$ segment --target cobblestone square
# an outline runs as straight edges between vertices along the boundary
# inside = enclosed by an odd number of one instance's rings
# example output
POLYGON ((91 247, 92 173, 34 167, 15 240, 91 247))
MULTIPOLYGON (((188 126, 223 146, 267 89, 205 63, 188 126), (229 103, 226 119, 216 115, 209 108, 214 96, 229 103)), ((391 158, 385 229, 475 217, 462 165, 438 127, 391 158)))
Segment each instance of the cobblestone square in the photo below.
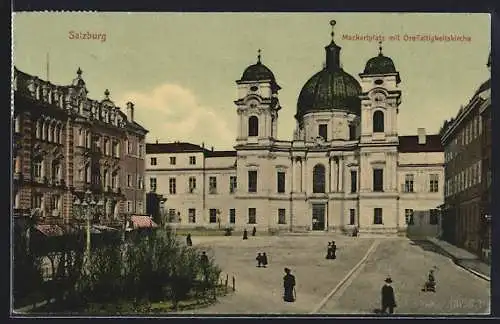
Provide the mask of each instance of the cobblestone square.
POLYGON ((393 278, 397 305, 396 314, 489 314, 490 287, 488 282, 455 265, 450 259, 425 245, 415 243, 405 238, 350 237, 333 235, 311 235, 261 236, 251 237, 245 241, 238 237, 193 237, 194 245, 206 249, 208 254, 214 256, 223 271, 223 275, 236 276, 236 291, 221 299, 214 305, 207 308, 183 312, 193 314, 370 314, 380 307, 380 290, 384 280, 389 275, 393 278), (282 301, 282 280, 284 267, 290 267, 297 280, 297 299, 295 303, 286 303, 282 301), (429 269, 436 267, 437 287, 436 293, 425 293, 421 291, 429 269), (336 260, 325 260, 327 241, 335 240, 338 247, 336 260), (269 263, 268 268, 257 268, 255 259, 257 252, 267 252, 269 263))

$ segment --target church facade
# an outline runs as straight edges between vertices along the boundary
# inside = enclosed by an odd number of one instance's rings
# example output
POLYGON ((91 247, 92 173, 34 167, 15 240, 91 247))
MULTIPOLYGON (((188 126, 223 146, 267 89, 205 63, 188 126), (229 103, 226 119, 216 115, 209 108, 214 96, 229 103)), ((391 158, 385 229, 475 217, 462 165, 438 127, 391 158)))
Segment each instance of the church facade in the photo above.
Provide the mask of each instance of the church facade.
POLYGON ((392 59, 384 55, 381 47, 379 54, 368 60, 358 80, 342 69, 340 62, 341 48, 335 43, 332 31, 332 41, 325 47, 326 63, 323 69, 312 76, 304 85, 298 97, 295 129, 292 140, 277 139, 278 118, 281 107, 279 97, 280 87, 273 72, 262 63, 259 55, 257 63, 246 68, 237 83, 238 97, 235 101, 238 124, 234 151, 218 151, 189 143, 150 143, 146 147, 146 189, 157 192, 167 198, 165 205, 167 220, 188 227, 251 229, 278 231, 350 231, 357 227, 360 233, 398 233, 411 232, 413 228, 426 235, 437 235, 440 227, 438 207, 443 204, 444 154, 439 135, 427 135, 424 128, 418 128, 416 136, 399 136, 397 125, 402 93, 399 87, 401 79, 392 59))

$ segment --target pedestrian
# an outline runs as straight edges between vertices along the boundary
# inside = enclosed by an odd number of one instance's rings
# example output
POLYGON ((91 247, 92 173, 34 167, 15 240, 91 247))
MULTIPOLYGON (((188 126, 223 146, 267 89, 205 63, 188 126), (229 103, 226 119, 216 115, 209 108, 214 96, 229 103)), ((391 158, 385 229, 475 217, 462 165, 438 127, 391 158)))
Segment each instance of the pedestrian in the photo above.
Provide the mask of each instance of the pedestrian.
POLYGON ((436 284, 436 282, 434 274, 434 270, 431 269, 429 272, 427 281, 426 282, 424 285, 424 288, 421 290, 426 292, 428 291, 435 292, 436 284))
POLYGON ((266 254, 265 251, 262 255, 262 261, 263 267, 266 267, 268 263, 268 259, 266 254))
POLYGON ((295 280, 295 276, 291 274, 291 270, 289 268, 285 268, 284 270, 286 274, 283 278, 284 286, 284 297, 283 297, 285 302, 294 302, 296 299, 296 294, 294 294, 295 290, 296 281, 295 280))
POLYGON ((354 227, 352 234, 353 237, 357 237, 358 235, 358 228, 356 227, 354 227))
POLYGON ((261 267, 262 263, 263 259, 262 261, 262 256, 260 252, 257 254, 257 255, 256 259, 258 263, 257 267, 261 267))
POLYGON ((192 234, 188 233, 186 238, 186 242, 187 246, 192 246, 192 242, 191 235, 192 234))
POLYGON ((252 231, 252 236, 255 236, 256 234, 256 228, 254 225, 252 231))
POLYGON ((327 251, 326 259, 332 259, 332 246, 331 242, 328 242, 327 251))
POLYGON ((395 296, 393 287, 391 286, 392 282, 392 278, 388 277, 385 279, 385 283, 381 290, 382 298, 382 300, 381 305, 382 303, 381 313, 382 313, 386 314, 388 309, 390 315, 394 313, 394 309, 396 306, 395 296))
POLYGON ((248 233, 246 229, 244 229, 243 234, 243 240, 247 240, 248 238, 248 233))
POLYGON ((336 259, 336 251, 337 247, 334 240, 333 242, 332 240, 331 247, 331 259, 336 259))
POLYGON ((209 261, 208 256, 207 256, 205 251, 203 251, 201 256, 200 259, 201 266, 203 271, 204 277, 205 282, 208 282, 208 267, 209 261))

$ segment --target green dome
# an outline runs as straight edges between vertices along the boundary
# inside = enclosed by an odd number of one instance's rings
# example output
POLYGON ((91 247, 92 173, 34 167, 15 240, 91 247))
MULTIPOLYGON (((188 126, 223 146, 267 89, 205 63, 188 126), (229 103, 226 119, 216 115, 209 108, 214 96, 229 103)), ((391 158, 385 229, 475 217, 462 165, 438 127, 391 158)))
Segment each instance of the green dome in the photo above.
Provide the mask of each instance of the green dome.
POLYGON ((354 114, 359 116, 361 106, 359 96, 361 93, 361 86, 355 78, 341 69, 330 69, 326 68, 315 74, 306 82, 301 91, 298 98, 296 119, 302 122, 302 118, 307 112, 322 111, 328 111, 332 109, 345 109, 354 114))
POLYGON ((251 81, 270 80, 275 81, 275 77, 272 71, 259 61, 255 64, 251 65, 245 69, 241 78, 241 81, 251 81))
POLYGON ((395 66, 391 58, 387 57, 380 53, 379 55, 368 60, 367 62, 364 70, 364 74, 378 74, 397 73, 395 66))

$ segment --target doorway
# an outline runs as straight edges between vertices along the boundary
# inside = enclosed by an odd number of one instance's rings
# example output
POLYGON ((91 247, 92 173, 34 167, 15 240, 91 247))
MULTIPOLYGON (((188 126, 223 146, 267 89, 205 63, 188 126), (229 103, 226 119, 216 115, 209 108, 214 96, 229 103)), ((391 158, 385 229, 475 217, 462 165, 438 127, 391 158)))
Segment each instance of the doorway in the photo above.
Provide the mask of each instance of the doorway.
POLYGON ((312 204, 312 230, 315 231, 321 230, 325 230, 325 204, 312 204))

